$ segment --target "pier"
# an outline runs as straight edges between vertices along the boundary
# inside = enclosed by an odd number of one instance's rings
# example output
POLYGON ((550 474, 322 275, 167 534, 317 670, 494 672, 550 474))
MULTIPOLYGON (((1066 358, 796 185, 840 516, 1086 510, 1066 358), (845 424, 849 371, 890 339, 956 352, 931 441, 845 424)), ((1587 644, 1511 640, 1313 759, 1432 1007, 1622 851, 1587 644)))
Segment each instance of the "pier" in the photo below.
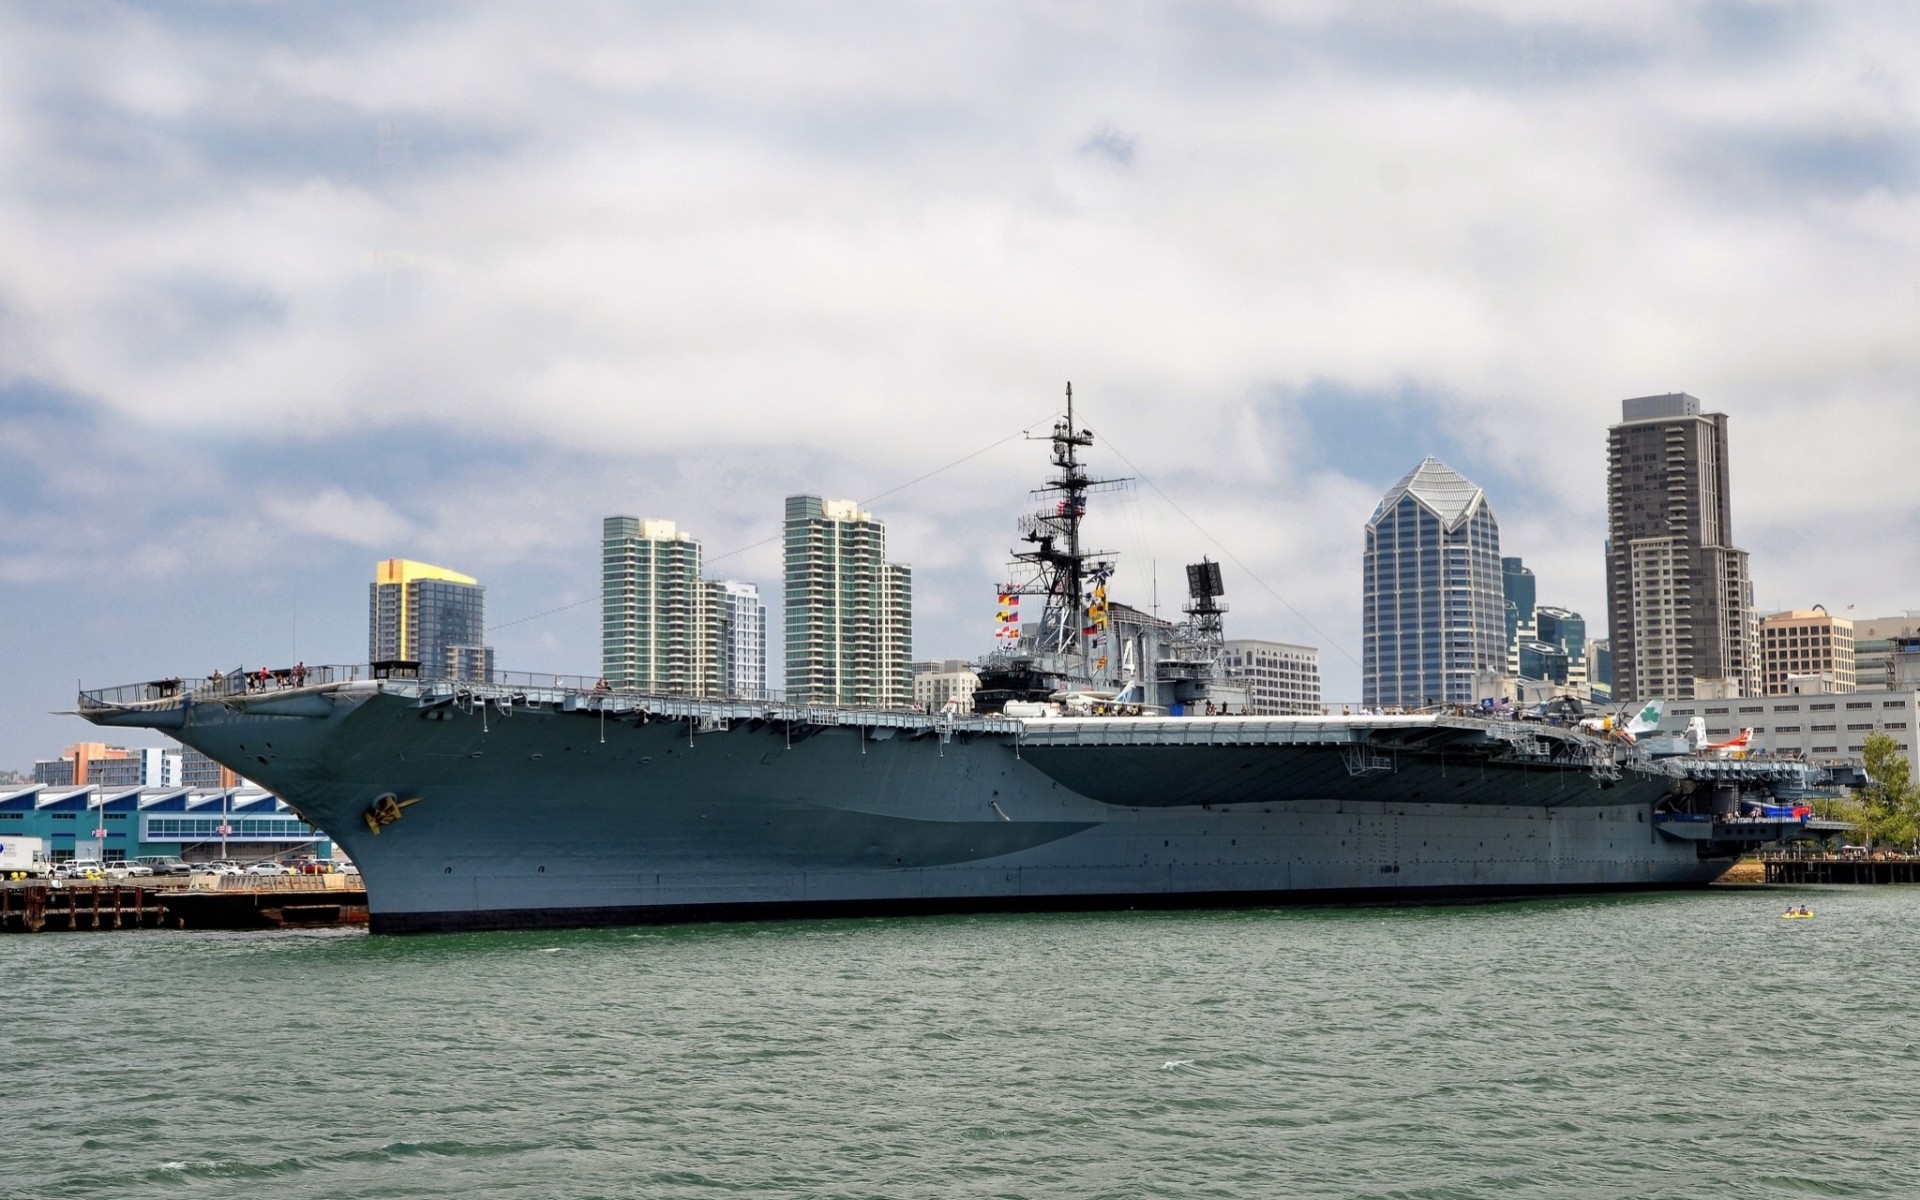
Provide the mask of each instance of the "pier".
POLYGON ((0 884, 0 933, 83 932, 147 929, 255 929, 365 926, 369 920, 366 893, 358 879, 344 876, 287 876, 256 878, 224 878, 212 887, 99 882, 53 884, 37 882, 0 884))
POLYGON ((0 885, 0 932, 99 931, 177 926, 177 920, 171 919, 160 888, 120 883, 90 883, 56 887, 49 884, 0 885))
POLYGON ((1765 859, 1766 883, 1773 884, 1902 884, 1920 883, 1920 858, 1908 857, 1879 859, 1835 856, 1786 857, 1765 859))

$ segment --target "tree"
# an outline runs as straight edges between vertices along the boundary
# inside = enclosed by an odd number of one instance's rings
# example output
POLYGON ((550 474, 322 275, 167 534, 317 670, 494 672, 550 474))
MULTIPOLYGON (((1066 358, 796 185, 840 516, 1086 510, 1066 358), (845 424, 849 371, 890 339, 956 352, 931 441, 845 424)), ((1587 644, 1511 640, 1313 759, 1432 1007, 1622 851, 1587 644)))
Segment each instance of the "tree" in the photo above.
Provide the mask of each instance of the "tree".
POLYGON ((1920 840, 1920 788, 1913 783, 1910 762, 1893 738, 1885 733, 1876 732, 1867 737, 1862 751, 1868 783, 1856 793, 1856 826, 1866 845, 1871 846, 1875 840, 1896 844, 1911 844, 1920 840))

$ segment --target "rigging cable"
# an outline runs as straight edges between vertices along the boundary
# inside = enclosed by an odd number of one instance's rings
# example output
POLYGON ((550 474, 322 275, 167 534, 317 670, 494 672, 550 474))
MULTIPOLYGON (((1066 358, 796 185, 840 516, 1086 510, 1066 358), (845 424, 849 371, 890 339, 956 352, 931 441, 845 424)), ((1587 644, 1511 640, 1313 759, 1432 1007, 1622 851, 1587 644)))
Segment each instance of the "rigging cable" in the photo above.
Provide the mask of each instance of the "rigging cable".
POLYGON ((1101 434, 1107 448, 1115 454, 1139 480, 1155 491, 1169 506, 1192 526, 1251 580, 1271 595, 1329 645, 1357 666, 1361 665, 1359 660, 1348 650, 1324 631, 1253 571, 1224 544, 1207 530, 1121 452, 1110 435, 1101 434))
MULTIPOLYGON (((975 451, 915 478, 859 502, 863 508, 878 500, 894 495, 942 474, 1014 441, 1025 439, 1034 429, 1053 421, 1053 416, 1036 422, 975 451)), ((574 609, 601 600, 603 593, 597 593, 581 600, 490 626, 486 630, 487 634, 574 609)), ((708 565, 782 541, 784 532, 706 559, 708 565)))

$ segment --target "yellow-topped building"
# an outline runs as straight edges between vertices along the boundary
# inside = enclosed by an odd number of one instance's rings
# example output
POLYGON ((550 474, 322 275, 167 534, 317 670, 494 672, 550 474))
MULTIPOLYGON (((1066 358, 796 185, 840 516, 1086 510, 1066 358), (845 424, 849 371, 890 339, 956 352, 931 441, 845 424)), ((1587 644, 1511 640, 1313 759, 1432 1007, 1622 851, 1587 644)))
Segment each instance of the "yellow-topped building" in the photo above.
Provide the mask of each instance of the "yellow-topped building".
POLYGON ((492 672, 492 649, 484 645, 484 587, 474 577, 439 566, 393 557, 378 563, 370 594, 370 662, 417 662, 423 678, 488 679, 492 672))

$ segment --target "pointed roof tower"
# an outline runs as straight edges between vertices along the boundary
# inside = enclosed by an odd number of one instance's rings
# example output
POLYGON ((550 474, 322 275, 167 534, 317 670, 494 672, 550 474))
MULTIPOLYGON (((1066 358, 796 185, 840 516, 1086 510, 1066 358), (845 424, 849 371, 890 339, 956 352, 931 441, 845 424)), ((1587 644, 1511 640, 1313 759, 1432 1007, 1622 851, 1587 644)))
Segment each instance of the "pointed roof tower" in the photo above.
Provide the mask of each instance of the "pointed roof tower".
POLYGON ((1437 516, 1447 530, 1458 528, 1479 506, 1486 504, 1484 490, 1433 456, 1428 456, 1386 493, 1373 515, 1371 523, 1376 523, 1405 496, 1409 495, 1437 516))

